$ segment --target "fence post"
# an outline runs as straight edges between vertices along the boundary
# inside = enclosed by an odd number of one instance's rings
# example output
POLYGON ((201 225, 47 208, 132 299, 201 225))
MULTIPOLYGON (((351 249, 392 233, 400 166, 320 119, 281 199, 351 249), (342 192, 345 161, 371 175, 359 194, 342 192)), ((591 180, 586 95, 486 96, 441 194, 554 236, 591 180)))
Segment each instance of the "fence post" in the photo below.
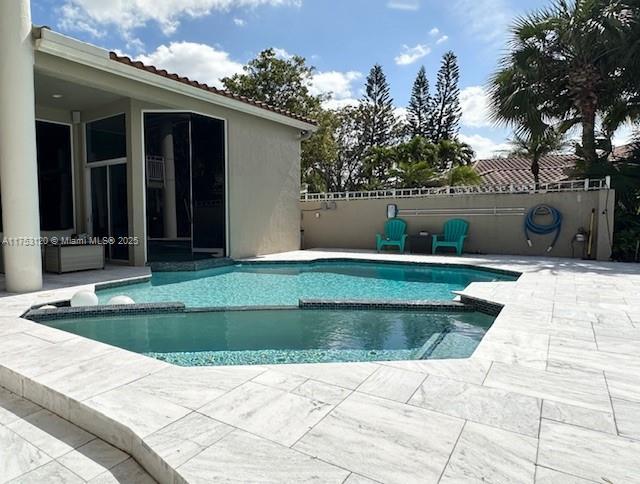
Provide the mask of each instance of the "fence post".
POLYGON ((584 190, 587 191, 589 190, 589 179, 585 179, 584 182, 584 190))
POLYGON ((610 189, 611 189, 611 176, 607 175, 605 178, 605 188, 610 189))

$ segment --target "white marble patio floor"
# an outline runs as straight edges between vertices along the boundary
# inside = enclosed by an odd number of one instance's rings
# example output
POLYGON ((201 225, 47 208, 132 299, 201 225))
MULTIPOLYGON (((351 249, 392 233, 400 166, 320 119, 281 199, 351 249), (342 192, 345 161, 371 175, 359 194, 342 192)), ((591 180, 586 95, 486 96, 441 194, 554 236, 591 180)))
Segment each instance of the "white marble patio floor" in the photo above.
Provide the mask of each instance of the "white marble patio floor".
MULTIPOLYGON (((77 288, 54 288, 42 293, 0 298, 0 384, 131 454, 152 476, 162 483, 257 482, 414 483, 491 482, 518 483, 640 483, 640 265, 565 260, 491 256, 458 258, 326 251, 316 250, 280 254, 262 259, 303 260, 326 257, 346 257, 482 265, 524 272, 517 282, 473 283, 463 293, 469 296, 501 303, 506 306, 471 358, 464 360, 445 360, 240 367, 180 368, 16 318, 33 303, 69 297, 77 288)), ((23 474, 29 466, 23 458, 0 462, 0 474, 10 464, 23 474)), ((90 284, 91 273, 76 276, 75 284, 90 284)))
POLYGON ((155 482, 129 455, 45 409, 0 387, 0 483, 31 484, 58 483, 79 484, 83 483, 102 484, 125 482, 140 484, 150 484, 155 482))

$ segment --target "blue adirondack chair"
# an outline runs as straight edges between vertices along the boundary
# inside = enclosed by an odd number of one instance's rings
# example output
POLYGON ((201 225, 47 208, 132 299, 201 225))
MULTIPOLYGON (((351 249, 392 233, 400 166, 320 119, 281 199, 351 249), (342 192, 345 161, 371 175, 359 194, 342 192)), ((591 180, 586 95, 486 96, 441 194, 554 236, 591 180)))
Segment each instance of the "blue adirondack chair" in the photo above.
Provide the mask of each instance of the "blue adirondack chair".
POLYGON ((461 255, 463 251, 464 240, 466 239, 469 225, 469 223, 462 219, 453 219, 446 222, 444 226, 444 234, 433 235, 432 249, 432 253, 435 254, 438 247, 452 247, 456 249, 457 255, 461 255))
POLYGON ((407 235, 406 233, 407 223, 403 220, 399 218, 394 218, 388 220, 385 224, 384 231, 384 235, 378 234, 376 236, 376 241, 377 251, 379 251, 386 246, 393 246, 398 247, 400 252, 404 252, 407 235))

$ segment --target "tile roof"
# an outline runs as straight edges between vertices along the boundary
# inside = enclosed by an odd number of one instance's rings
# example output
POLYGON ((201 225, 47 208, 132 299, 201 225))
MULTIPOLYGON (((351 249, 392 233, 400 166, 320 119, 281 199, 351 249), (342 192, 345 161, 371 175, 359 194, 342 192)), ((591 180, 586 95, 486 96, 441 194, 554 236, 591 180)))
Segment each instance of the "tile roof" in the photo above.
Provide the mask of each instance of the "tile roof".
MULTIPOLYGON (((525 157, 505 157, 479 160, 474 163, 474 167, 482 179, 483 184, 492 185, 526 184, 533 183, 533 176, 531 172, 531 162, 529 158, 525 157)), ((550 183, 570 179, 572 171, 575 167, 577 159, 574 155, 549 155, 543 157, 540 161, 540 183, 550 183)))
POLYGON ((111 60, 170 79, 207 91, 211 93, 229 98, 297 120, 314 125, 318 125, 316 121, 310 118, 296 114, 281 108, 275 107, 263 102, 254 100, 244 96, 237 95, 225 90, 219 89, 174 73, 171 73, 166 70, 158 68, 152 65, 145 64, 139 61, 135 61, 126 56, 121 56, 114 52, 110 52, 109 55, 111 60))

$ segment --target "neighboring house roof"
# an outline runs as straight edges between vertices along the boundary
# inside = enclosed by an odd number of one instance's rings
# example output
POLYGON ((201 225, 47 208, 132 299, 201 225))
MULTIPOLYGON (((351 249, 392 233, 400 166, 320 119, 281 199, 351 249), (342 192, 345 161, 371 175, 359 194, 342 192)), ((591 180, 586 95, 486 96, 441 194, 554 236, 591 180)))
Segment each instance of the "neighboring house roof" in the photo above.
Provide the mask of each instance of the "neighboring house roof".
MULTIPOLYGON (((482 183, 488 185, 533 184, 533 176, 531 172, 531 159, 524 157, 505 157, 479 160, 474 163, 474 168, 482 179, 482 183)), ((574 155, 549 155, 541 158, 540 163, 540 183, 553 183, 571 178, 571 172, 575 167, 577 159, 574 155)))
POLYGON ((174 73, 171 73, 166 70, 158 68, 152 65, 145 64, 140 61, 134 61, 130 58, 126 56, 121 56, 114 52, 109 52, 109 56, 112 60, 167 78, 219 95, 233 99, 295 119, 301 121, 311 124, 317 124, 316 121, 310 118, 293 113, 287 110, 272 106, 260 101, 253 100, 247 97, 234 94, 228 91, 219 89, 174 73))
POLYGON ((613 150, 611 154, 611 158, 613 162, 626 158, 637 148, 637 144, 632 142, 632 143, 627 144, 619 146, 613 148, 613 150))

